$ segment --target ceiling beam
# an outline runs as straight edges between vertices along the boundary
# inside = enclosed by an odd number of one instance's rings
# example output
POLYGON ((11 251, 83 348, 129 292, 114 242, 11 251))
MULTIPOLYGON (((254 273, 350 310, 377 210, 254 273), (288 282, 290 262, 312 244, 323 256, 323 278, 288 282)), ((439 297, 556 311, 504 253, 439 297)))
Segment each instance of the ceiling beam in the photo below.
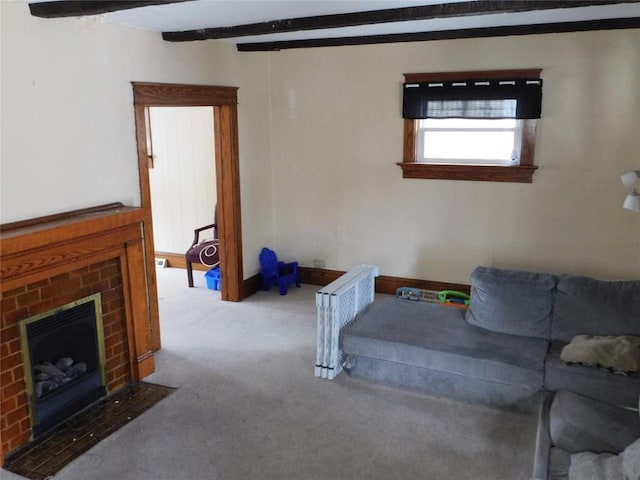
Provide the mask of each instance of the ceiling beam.
POLYGON ((434 4, 420 6, 381 10, 275 20, 265 22, 233 26, 171 32, 162 32, 163 39, 173 42, 243 37, 287 32, 326 29, 395 22, 411 21, 464 16, 524 12, 528 11, 608 5, 626 3, 636 3, 640 0, 478 0, 461 2, 434 4))
POLYGON ((640 28, 640 17, 543 24, 524 25, 478 28, 411 33, 314 39, 237 44, 238 51, 244 52, 275 51, 288 49, 357 45, 363 45, 387 43, 418 42, 453 39, 493 37, 587 31, 596 30, 606 30, 640 28))
POLYGON ((191 0, 139 0, 135 1, 127 0, 78 0, 74 1, 58 1, 29 3, 30 12, 32 16, 44 18, 54 18, 93 15, 108 13, 115 11, 143 7, 153 5, 161 5, 189 1, 191 0))

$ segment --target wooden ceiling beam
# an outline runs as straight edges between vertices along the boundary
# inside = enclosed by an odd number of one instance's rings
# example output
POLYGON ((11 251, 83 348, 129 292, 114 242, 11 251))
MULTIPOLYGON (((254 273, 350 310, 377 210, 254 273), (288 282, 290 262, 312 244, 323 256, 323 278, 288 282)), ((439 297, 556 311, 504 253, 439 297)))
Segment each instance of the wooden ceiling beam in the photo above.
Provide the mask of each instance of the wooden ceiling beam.
POLYGON ((423 32, 415 33, 394 34, 300 40, 237 44, 237 50, 243 52, 276 51, 287 49, 339 46, 411 42, 422 42, 426 41, 471 38, 495 37, 521 35, 573 32, 597 30, 606 30, 640 28, 640 17, 543 24, 507 26, 465 29, 423 32))
POLYGON ((427 20, 439 18, 460 17, 493 14, 526 12, 530 11, 582 7, 628 3, 637 3, 638 0, 479 0, 461 2, 434 4, 420 6, 360 12, 285 19, 242 25, 162 33, 164 40, 176 42, 215 39, 232 38, 298 31, 304 31, 406 21, 427 20))
POLYGON ((89 0, 59 1, 29 3, 31 15, 42 18, 54 18, 80 16, 95 15, 107 13, 115 11, 144 7, 152 5, 160 5, 183 2, 192 0, 89 0))

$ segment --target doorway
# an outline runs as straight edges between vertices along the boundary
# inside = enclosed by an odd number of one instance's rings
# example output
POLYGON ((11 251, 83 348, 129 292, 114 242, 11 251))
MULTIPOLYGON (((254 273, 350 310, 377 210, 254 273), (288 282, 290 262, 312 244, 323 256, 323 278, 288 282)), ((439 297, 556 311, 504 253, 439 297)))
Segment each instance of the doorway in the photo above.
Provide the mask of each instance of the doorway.
MULTIPOLYGON (((214 223, 215 207, 217 201, 214 141, 214 122, 213 107, 149 107, 147 115, 149 131, 148 151, 153 152, 149 159, 149 170, 154 238, 156 261, 160 258, 168 260, 171 266, 186 267, 185 263, 184 252, 194 239, 194 229, 214 223)), ((205 230, 200 236, 200 240, 212 239, 214 235, 213 230, 205 230)), ((197 264, 193 268, 211 268, 197 264)))
POLYGON ((147 211, 143 222, 148 301, 150 306, 150 329, 152 346, 155 351, 161 347, 155 271, 153 227, 147 145, 147 121, 145 111, 146 107, 165 106, 208 106, 213 107, 217 198, 218 210, 218 229, 220 241, 220 268, 224 276, 221 292, 221 300, 238 301, 244 299, 242 252, 237 110, 237 87, 209 86, 132 82, 133 87, 135 120, 141 199, 141 207, 147 211))

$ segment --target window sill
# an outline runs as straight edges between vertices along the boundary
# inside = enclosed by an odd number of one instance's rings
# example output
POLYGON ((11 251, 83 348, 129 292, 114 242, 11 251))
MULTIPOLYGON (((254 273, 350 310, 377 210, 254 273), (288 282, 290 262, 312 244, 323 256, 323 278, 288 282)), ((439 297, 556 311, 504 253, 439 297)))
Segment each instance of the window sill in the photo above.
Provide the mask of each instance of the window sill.
POLYGON ((440 179, 496 182, 532 183, 534 171, 539 167, 532 165, 508 166, 462 165, 440 165, 415 162, 396 163, 402 168, 403 174, 403 178, 420 179, 440 179))

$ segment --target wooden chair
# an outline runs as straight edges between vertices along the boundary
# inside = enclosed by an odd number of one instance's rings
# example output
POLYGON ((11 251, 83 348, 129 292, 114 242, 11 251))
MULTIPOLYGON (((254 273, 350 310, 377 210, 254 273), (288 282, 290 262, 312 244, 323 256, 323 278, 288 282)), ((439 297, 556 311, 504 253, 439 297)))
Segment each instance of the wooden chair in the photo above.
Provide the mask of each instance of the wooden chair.
POLYGON ((214 216, 214 223, 195 229, 193 242, 185 254, 186 265, 188 278, 188 287, 194 287, 192 263, 197 263, 205 265, 211 268, 219 267, 219 244, 217 224, 217 207, 216 205, 214 216), (200 232, 213 228, 213 239, 200 242, 200 232))
POLYGON ((278 261, 275 252, 265 247, 262 250, 259 256, 260 266, 261 264, 262 286, 263 290, 267 291, 276 283, 279 287, 279 292, 281 296, 287 293, 289 285, 294 284, 298 287, 300 287, 298 276, 298 262, 291 262, 287 263, 278 261))

